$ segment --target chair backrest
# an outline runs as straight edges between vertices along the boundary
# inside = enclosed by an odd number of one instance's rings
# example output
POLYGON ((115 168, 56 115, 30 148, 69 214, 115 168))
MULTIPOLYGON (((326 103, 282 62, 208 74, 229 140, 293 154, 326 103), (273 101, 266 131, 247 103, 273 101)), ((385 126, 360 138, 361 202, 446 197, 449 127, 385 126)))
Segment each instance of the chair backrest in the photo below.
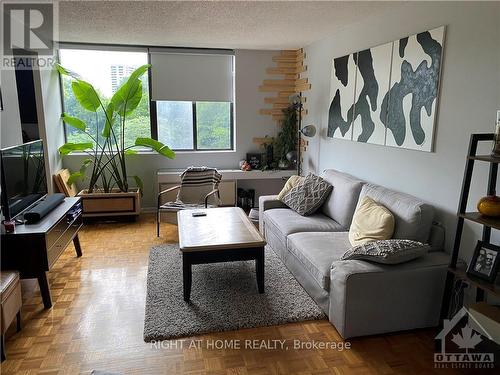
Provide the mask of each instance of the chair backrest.
MULTIPOLYGON (((177 196, 177 200, 189 204, 204 204, 206 195, 215 189, 217 189, 221 180, 222 176, 215 168, 203 167, 188 167, 181 175, 181 186, 177 196)), ((209 200, 209 204, 215 204, 219 201, 212 196, 209 200)))

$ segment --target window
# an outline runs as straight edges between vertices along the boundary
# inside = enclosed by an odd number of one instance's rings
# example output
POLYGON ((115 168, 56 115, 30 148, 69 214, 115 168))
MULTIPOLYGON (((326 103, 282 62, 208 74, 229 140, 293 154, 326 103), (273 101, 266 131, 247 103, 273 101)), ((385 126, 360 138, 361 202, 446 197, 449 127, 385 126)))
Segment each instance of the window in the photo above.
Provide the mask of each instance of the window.
MULTIPOLYGON (((135 68, 151 62, 151 69, 142 77, 143 95, 139 105, 132 115, 127 118, 125 141, 126 146, 132 145, 137 137, 153 137, 177 151, 233 150, 234 128, 234 56, 231 51, 216 51, 158 48, 150 49, 138 47, 134 49, 122 46, 104 47, 99 46, 83 47, 65 44, 59 52, 59 58, 62 66, 78 74, 95 87, 106 105, 124 80, 130 75, 135 68)), ((91 134, 96 134, 96 126, 102 126, 104 121, 95 114, 80 107, 73 94, 70 79, 61 77, 64 110, 68 115, 77 117, 85 121, 91 134)), ((89 142, 89 136, 70 126, 66 126, 66 138, 68 142, 89 142)))
POLYGON ((226 102, 201 102, 179 101, 156 101, 157 109, 158 140, 177 150, 227 150, 232 149, 233 137, 232 130, 233 126, 232 115, 232 103, 226 102))
MULTIPOLYGON (((106 105, 124 80, 138 67, 148 63, 147 52, 111 51, 79 49, 61 49, 58 54, 62 66, 78 74, 85 80, 92 84, 106 105)), ((143 90, 143 95, 140 103, 132 115, 128 117, 126 125, 125 140, 126 146, 132 145, 137 137, 151 137, 151 130, 149 92, 148 78, 145 74, 142 78, 143 90)), ((62 77, 62 90, 64 111, 71 116, 75 116, 85 121, 91 134, 96 134, 96 126, 102 126, 103 118, 96 118, 96 114, 85 110, 78 104, 71 88, 71 80, 66 77, 62 77)), ((70 126, 66 126, 66 138, 68 142, 89 142, 89 136, 70 126)))

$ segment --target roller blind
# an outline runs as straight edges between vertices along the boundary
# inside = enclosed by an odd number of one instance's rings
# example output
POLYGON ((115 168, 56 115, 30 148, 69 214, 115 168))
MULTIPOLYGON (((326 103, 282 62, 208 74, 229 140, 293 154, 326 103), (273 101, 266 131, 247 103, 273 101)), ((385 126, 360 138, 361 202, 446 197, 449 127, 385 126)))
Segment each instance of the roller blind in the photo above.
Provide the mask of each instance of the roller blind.
POLYGON ((151 87, 153 100, 162 101, 196 101, 233 102, 233 54, 209 54, 187 53, 171 53, 150 51, 152 80, 151 87))

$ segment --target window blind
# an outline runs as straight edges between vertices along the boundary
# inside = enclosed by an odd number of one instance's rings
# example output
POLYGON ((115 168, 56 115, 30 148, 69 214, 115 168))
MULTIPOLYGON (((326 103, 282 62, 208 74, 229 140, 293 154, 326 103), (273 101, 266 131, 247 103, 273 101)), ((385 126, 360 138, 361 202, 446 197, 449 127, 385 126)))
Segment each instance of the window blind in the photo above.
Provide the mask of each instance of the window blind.
POLYGON ((161 101, 195 101, 228 102, 233 102, 233 66, 234 54, 174 53, 150 50, 151 66, 151 84, 152 100, 161 101))

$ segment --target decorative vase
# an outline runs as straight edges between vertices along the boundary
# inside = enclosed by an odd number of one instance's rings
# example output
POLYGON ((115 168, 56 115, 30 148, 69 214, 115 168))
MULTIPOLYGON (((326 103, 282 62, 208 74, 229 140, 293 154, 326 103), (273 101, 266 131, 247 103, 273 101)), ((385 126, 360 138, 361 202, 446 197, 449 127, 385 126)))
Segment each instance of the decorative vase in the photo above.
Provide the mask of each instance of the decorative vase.
POLYGON ((500 217, 500 197, 494 195, 490 195, 480 199, 477 205, 478 212, 482 215, 492 217, 500 217))

